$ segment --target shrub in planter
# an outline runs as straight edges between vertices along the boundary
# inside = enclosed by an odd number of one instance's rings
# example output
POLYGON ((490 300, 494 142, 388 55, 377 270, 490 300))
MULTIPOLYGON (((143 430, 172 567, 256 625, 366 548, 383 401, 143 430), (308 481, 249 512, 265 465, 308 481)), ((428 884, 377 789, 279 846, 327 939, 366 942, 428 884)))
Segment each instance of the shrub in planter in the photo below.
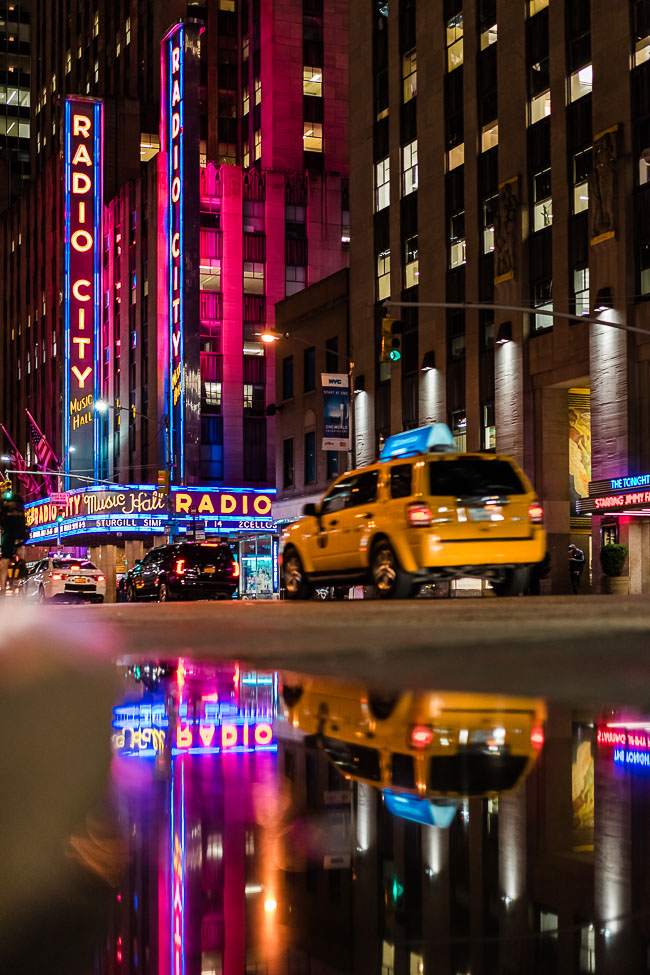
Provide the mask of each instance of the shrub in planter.
POLYGON ((602 570, 605 575, 611 578, 623 575, 623 570, 628 554, 628 549, 625 545, 611 543, 601 547, 600 554, 600 561, 602 570))
POLYGON ((612 594, 627 594, 629 590, 629 577, 622 574, 628 552, 628 547, 618 544, 607 544, 600 549, 600 562, 604 575, 602 592, 612 594))

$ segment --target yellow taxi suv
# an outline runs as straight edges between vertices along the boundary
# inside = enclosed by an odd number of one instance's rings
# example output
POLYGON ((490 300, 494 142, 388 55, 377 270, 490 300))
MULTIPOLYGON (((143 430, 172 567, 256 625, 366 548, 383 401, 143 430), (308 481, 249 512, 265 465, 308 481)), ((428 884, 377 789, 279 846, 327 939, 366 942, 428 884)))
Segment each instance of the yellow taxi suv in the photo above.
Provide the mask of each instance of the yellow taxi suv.
POLYGON ((343 776, 382 789, 385 795, 427 798, 489 797, 516 789, 532 769, 544 744, 545 703, 542 699, 483 694, 429 691, 394 693, 378 692, 354 682, 338 682, 324 678, 286 673, 282 675, 282 700, 285 720, 305 733, 308 743, 319 747, 343 776))
POLYGON ((388 437, 378 463, 344 474, 332 484, 319 505, 306 504, 303 518, 287 527, 283 533, 281 554, 283 583, 287 599, 309 599, 317 586, 372 584, 379 598, 408 598, 415 595, 423 583, 469 577, 489 580, 497 596, 519 596, 529 585, 531 568, 544 558, 546 546, 542 507, 527 476, 509 456, 487 453, 456 453, 452 434, 443 423, 388 437))

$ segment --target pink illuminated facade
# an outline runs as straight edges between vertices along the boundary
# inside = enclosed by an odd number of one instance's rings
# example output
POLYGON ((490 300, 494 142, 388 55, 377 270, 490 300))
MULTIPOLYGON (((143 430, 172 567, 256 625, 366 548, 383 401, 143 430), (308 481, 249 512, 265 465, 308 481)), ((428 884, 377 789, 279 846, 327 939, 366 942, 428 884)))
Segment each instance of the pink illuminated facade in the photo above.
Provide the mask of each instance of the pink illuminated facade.
MULTIPOLYGON (((131 12, 126 19, 102 0, 89 22, 73 2, 73 29, 90 40, 116 33, 115 64, 108 52, 98 51, 98 67, 61 63, 40 51, 58 93, 87 93, 103 102, 105 122, 104 201, 96 281, 101 280, 93 398, 107 401, 108 412, 91 420, 96 433, 90 476, 130 484, 155 484, 159 469, 171 470, 173 484, 263 487, 274 482, 274 422, 265 409, 275 399, 273 352, 259 342, 259 332, 274 325, 274 303, 347 265, 349 233, 347 167, 347 4, 341 0, 287 0, 271 3, 198 4, 168 0, 156 4, 155 14, 131 12)), ((30 409, 60 459, 74 440, 64 437, 65 321, 57 300, 63 284, 63 201, 59 181, 62 122, 48 97, 39 106, 40 147, 34 186, 6 215, 0 234, 0 255, 9 271, 0 287, 5 311, 1 348, 5 387, 1 417, 18 446, 29 455, 23 410, 30 409), (56 131, 46 143, 47 125, 56 131)))

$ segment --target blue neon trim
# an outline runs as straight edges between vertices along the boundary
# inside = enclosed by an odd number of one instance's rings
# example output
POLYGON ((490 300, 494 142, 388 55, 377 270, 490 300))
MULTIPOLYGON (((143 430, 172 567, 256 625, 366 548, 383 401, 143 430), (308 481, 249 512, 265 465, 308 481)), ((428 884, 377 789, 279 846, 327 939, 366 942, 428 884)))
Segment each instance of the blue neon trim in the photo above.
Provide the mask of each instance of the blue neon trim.
POLYGON ((179 142, 181 177, 181 194, 179 202, 180 216, 180 244, 181 248, 180 273, 181 292, 180 317, 180 361, 183 366, 180 377, 181 381, 180 399, 181 403, 181 427, 179 433, 180 467, 181 482, 184 480, 184 421, 185 417, 184 388, 184 258, 183 250, 184 242, 184 196, 183 192, 184 182, 184 29, 182 26, 179 31, 180 41, 180 67, 179 71, 181 100, 180 105, 180 127, 179 142))
MULTIPOLYGON (((100 385, 101 335, 102 282, 103 260, 103 230, 102 221, 103 213, 102 156, 101 152, 103 121, 103 105, 97 101, 94 112, 94 142, 95 146, 94 167, 94 192, 95 196, 94 231, 95 242, 94 269, 95 298, 94 305, 94 398, 96 402, 99 398, 100 385)), ((100 415, 94 410, 93 432, 94 454, 93 459, 94 477, 99 478, 100 452, 100 415)))
POLYGON ((180 492, 180 493, 217 494, 229 493, 234 494, 243 494, 276 495, 278 490, 273 488, 263 489, 258 489, 238 487, 227 487, 223 486, 213 487, 186 487, 178 486, 171 489, 173 493, 180 492))

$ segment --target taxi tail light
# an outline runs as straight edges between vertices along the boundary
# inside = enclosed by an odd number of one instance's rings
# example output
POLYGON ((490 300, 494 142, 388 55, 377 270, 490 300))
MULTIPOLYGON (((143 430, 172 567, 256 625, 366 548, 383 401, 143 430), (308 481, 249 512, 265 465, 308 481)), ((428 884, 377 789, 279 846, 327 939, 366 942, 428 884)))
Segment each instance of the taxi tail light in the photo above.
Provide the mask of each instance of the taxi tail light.
POLYGON ((53 573, 51 577, 52 581, 61 581, 65 579, 67 577, 63 574, 59 573, 53 573))
POLYGON ((534 523, 541 523, 543 519, 543 509, 541 505, 537 504, 533 504, 529 506, 528 512, 530 520, 534 523))
POLYGON ((100 574, 96 577, 96 581, 99 582, 105 582, 105 576, 100 574))
POLYGON ((427 527, 431 525, 433 517, 431 510, 427 505, 416 503, 407 506, 407 519, 412 526, 427 527))
POLYGON ((544 732, 542 726, 535 726, 531 732, 531 743, 534 747, 539 748, 543 746, 545 738, 544 737, 544 732))
POLYGON ((410 743, 412 747, 419 748, 426 748, 432 743, 434 735, 432 728, 421 725, 415 725, 410 732, 410 743))
POLYGON ((233 577, 235 578, 239 578, 240 574, 240 566, 238 562, 234 562, 232 567, 233 577))

